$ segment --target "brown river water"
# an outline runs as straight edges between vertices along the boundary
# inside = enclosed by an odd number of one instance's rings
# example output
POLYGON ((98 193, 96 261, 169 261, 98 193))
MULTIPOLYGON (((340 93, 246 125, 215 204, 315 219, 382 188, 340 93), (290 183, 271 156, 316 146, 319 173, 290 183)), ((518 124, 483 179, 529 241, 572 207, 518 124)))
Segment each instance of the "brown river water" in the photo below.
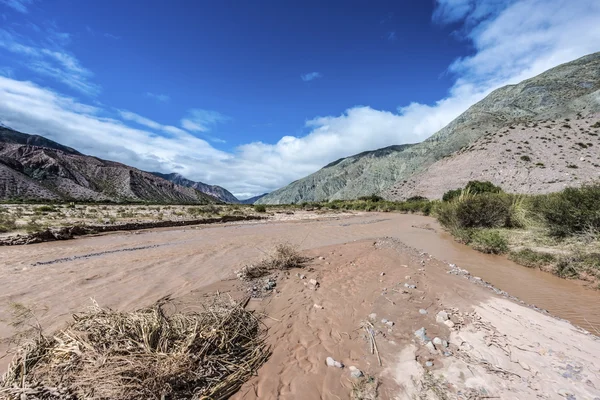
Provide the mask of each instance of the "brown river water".
POLYGON ((287 241, 306 249, 316 249, 326 246, 387 236, 396 238, 441 260, 453 263, 528 303, 533 304, 590 331, 600 330, 600 292, 585 288, 579 283, 558 278, 550 274, 516 265, 503 257, 482 254, 456 242, 439 227, 434 219, 422 216, 385 213, 370 213, 354 216, 307 220, 159 229, 136 232, 122 232, 61 242, 0 248, 0 338, 6 338, 12 332, 4 322, 10 318, 9 303, 21 303, 41 311, 40 318, 43 325, 53 329, 63 323, 71 313, 89 305, 91 297, 104 306, 127 309, 148 305, 167 295, 180 296, 220 280, 231 278, 234 271, 243 265, 257 260, 276 243, 287 241))

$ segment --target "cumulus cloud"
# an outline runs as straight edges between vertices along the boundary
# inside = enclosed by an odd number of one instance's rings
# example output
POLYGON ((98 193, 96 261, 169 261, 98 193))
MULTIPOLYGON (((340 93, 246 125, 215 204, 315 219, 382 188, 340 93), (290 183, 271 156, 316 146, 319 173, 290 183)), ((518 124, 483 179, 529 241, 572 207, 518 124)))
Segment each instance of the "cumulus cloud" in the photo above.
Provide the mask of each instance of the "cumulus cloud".
MULTIPOLYGON (((479 0, 437 0, 433 20, 439 24, 451 24, 457 27, 457 34, 473 44, 474 54, 453 61, 447 70, 456 79, 447 96, 431 104, 414 103, 401 105, 396 110, 377 110, 369 106, 351 107, 339 115, 318 117, 306 122, 307 135, 284 136, 275 143, 247 143, 227 152, 216 149, 207 140, 196 137, 210 131, 218 124, 226 122, 228 118, 214 110, 192 109, 180 120, 180 128, 164 124, 128 111, 119 112, 119 119, 106 117, 112 112, 85 104, 33 83, 0 77, 0 116, 7 125, 26 132, 41 134, 86 153, 126 163, 143 169, 179 173, 191 179, 222 185, 241 197, 247 197, 275 189, 313 172, 337 158, 390 145, 421 141, 440 129, 495 88, 534 76, 554 66, 600 50, 600 1, 537 0, 501 1, 479 0)), ((78 68, 69 58, 44 54, 44 59, 67 71, 78 68)), ((26 43, 14 50, 27 55, 30 50, 26 43)))
POLYGON ((309 73, 303 74, 301 76, 301 79, 305 82, 311 81, 320 78, 322 78, 322 74, 318 72, 313 72, 309 73))

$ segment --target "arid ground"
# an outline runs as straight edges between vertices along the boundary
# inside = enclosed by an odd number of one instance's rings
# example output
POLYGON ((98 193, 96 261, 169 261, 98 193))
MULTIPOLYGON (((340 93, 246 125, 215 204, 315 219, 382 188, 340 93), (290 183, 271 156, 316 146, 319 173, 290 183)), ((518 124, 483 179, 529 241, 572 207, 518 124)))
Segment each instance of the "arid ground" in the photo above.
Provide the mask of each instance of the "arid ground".
MULTIPOLYGON (((351 365, 378 382, 380 399, 440 398, 600 399, 600 294, 577 283, 516 265, 500 256, 483 255, 453 241, 430 217, 389 213, 373 213, 305 215, 299 212, 285 220, 136 231, 92 236, 69 241, 0 248, 0 337, 6 339, 16 333, 10 323, 15 309, 34 309, 44 329, 59 329, 72 314, 95 301, 102 306, 129 310, 149 305, 168 295, 183 307, 192 307, 206 294, 217 290, 241 297, 246 291, 234 271, 258 260, 277 243, 290 242, 312 259, 305 268, 278 274, 276 290, 262 300, 253 300, 247 305, 263 315, 273 355, 235 397, 241 399, 349 399, 354 385, 362 383, 366 398, 375 385, 350 376, 351 365), (326 365, 327 356, 346 365, 343 369, 326 365), (414 333, 425 327, 426 341, 414 333), (525 305, 529 303, 549 312, 542 312, 525 305), (313 279, 318 280, 318 288, 306 283, 313 279)), ((7 357, 0 360, 2 369, 10 361, 7 357)))

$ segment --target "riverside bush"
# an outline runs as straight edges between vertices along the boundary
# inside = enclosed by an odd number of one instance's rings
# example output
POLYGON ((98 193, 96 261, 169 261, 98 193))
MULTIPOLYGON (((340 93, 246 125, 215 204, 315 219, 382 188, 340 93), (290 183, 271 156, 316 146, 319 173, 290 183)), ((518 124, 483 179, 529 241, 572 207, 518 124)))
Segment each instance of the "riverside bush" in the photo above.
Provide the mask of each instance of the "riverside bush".
POLYGON ((481 195, 463 195, 453 201, 440 204, 437 208, 437 214, 439 222, 444 226, 448 228, 460 229, 469 228, 490 228, 511 227, 512 223, 512 199, 510 195, 498 194, 483 194, 481 195))
POLYGON ((481 252, 491 254, 502 254, 508 252, 508 240, 497 231, 493 230, 476 230, 471 237, 471 246, 475 249, 481 252))
POLYGON ((532 200, 531 206, 534 212, 538 213, 543 221, 549 229, 550 235, 561 238, 589 231, 600 231, 600 184, 582 186, 581 188, 567 188, 560 192, 548 195, 538 196, 532 200))
POLYGON ((498 193, 503 192, 501 188, 488 181, 469 181, 464 189, 458 189, 450 190, 445 193, 442 198, 443 201, 446 202, 450 201, 460 196, 464 192, 472 195, 476 195, 486 193, 498 193))

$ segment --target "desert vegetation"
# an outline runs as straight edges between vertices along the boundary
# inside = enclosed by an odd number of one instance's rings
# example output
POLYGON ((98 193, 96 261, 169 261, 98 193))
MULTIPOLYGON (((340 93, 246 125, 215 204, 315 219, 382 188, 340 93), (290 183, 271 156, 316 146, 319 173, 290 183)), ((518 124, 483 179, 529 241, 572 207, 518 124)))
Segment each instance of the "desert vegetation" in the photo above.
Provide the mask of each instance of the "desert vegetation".
POLYGON ((91 226, 116 225, 132 223, 142 223, 162 221, 180 221, 197 220, 227 216, 242 216, 255 214, 255 210, 251 206, 232 204, 234 205, 167 205, 137 204, 122 205, 112 204, 85 204, 67 203, 65 204, 0 204, 0 234, 23 233, 32 233, 42 231, 47 229, 81 225, 91 226))
POLYGON ((488 185, 486 190, 470 190, 473 186, 471 182, 467 187, 448 192, 447 200, 437 204, 434 211, 440 223, 454 235, 456 239, 482 252, 494 254, 508 253, 510 259, 524 266, 544 269, 564 278, 578 278, 597 283, 600 279, 600 184, 585 185, 578 188, 566 188, 562 192, 540 195, 517 195, 505 193, 497 188, 488 185))

